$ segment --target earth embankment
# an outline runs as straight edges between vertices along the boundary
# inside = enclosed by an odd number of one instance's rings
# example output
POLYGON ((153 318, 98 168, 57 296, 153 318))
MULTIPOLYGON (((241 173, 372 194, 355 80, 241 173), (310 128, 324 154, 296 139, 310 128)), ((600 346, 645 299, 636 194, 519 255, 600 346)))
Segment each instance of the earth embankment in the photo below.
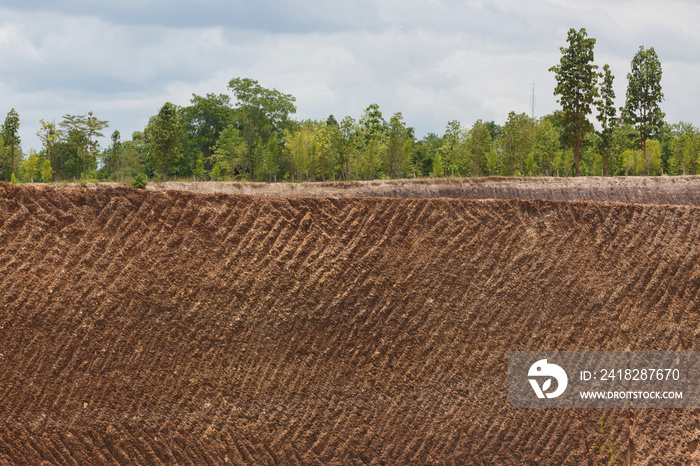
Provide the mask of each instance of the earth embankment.
POLYGON ((227 464, 481 464, 580 464, 610 456, 599 444, 614 445, 616 461, 634 460, 634 464, 697 463, 700 434, 697 410, 518 410, 507 408, 507 352, 519 350, 698 350, 700 271, 700 208, 687 205, 651 205, 586 201, 323 197, 273 197, 130 189, 56 189, 0 185, 0 463, 13 464, 227 464), (606 420, 602 435, 596 422, 606 420))

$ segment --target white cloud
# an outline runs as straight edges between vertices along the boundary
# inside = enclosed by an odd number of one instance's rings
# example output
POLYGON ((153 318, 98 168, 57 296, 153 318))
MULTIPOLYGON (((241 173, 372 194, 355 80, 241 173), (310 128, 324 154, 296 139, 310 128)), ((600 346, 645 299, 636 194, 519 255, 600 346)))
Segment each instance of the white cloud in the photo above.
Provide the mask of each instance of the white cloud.
POLYGON ((584 27, 596 40, 596 62, 609 63, 616 78, 617 106, 623 105, 629 63, 640 45, 654 46, 663 62, 664 109, 670 121, 700 122, 694 110, 700 94, 692 79, 700 70, 700 57, 696 48, 700 35, 694 20, 700 16, 700 4, 680 0, 658 1, 490 0, 394 0, 335 2, 277 0, 273 2, 198 2, 147 0, 107 4, 76 0, 64 2, 29 2, 11 0, 0 6, 0 103, 0 120, 12 106, 19 112, 25 148, 40 145, 35 135, 39 119, 59 120, 65 113, 84 114, 92 110, 126 137, 143 126, 166 100, 186 106, 192 94, 225 93, 228 81, 235 76, 250 77, 297 98, 298 118, 324 119, 330 114, 359 118, 369 103, 378 103, 386 118, 399 110, 420 137, 431 131, 441 134, 449 120, 458 120, 466 126, 478 119, 504 122, 509 111, 529 113, 532 83, 536 83, 536 115, 543 115, 557 109, 551 66, 557 63, 568 29, 584 27))
POLYGON ((31 35, 27 29, 18 24, 10 23, 0 24, 0 53, 7 59, 6 64, 9 60, 16 61, 40 61, 40 56, 31 39, 31 35))

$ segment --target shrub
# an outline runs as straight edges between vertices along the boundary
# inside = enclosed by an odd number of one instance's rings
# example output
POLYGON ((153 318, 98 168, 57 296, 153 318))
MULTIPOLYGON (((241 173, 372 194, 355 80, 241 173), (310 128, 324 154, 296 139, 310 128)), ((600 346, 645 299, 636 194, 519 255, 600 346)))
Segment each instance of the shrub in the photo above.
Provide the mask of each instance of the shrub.
POLYGON ((147 180, 146 175, 142 173, 136 175, 133 180, 131 185, 135 188, 141 189, 145 189, 148 183, 147 180))

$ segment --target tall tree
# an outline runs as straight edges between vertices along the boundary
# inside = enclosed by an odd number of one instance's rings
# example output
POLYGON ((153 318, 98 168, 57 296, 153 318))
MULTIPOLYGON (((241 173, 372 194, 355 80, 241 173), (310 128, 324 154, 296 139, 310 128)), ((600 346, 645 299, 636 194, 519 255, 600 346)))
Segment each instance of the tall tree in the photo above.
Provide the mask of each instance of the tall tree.
POLYGON ((20 122, 18 113, 13 107, 8 113, 2 126, 1 131, 4 141, 10 156, 9 165, 9 171, 4 175, 9 179, 14 172, 15 168, 15 157, 19 149, 19 145, 21 141, 18 131, 19 131, 20 122))
POLYGON ((82 176, 86 179, 87 165, 94 165, 96 158, 99 145, 97 138, 105 136, 101 131, 109 126, 107 120, 100 120, 90 111, 87 116, 83 115, 64 115, 63 120, 60 125, 68 135, 68 139, 72 140, 77 147, 78 154, 82 162, 82 176))
POLYGON ((535 126, 534 139, 534 151, 540 155, 540 169, 542 174, 546 176, 552 176, 554 173, 554 162, 555 158, 560 151, 560 139, 552 118, 544 117, 539 119, 535 126))
POLYGON ((385 149, 386 123, 378 104, 371 104, 365 109, 364 113, 359 122, 360 136, 360 142, 362 145, 362 149, 359 154, 358 166, 362 179, 374 179, 377 171, 380 167, 380 162, 382 159, 382 154, 385 149))
POLYGON ((459 176, 466 166, 466 158, 467 158, 465 145, 466 133, 460 122, 456 120, 452 120, 447 123, 441 149, 441 163, 447 174, 454 176, 456 172, 459 176))
POLYGON ((236 104, 237 118, 243 130, 243 135, 247 145, 253 168, 252 179, 256 180, 257 174, 254 167, 258 165, 254 159, 257 154, 263 154, 263 149, 274 132, 281 139, 288 124, 288 116, 296 112, 296 108, 294 104, 295 98, 288 94, 284 94, 274 89, 266 89, 259 85, 258 81, 248 78, 235 78, 229 81, 228 87, 234 94, 237 100, 236 104))
POLYGON ((596 39, 587 37, 586 29, 582 28, 578 31, 572 28, 568 32, 567 42, 569 46, 560 48, 562 55, 559 65, 552 66, 549 71, 555 72, 557 83, 553 94, 561 96, 558 100, 562 107, 562 111, 564 130, 564 142, 574 150, 575 174, 579 176, 579 163, 586 133, 592 130, 593 126, 587 117, 591 112, 591 107, 598 96, 597 85, 597 65, 593 64, 596 39))
POLYGON ((213 162, 220 167, 220 169, 230 174, 232 180, 237 174, 244 175, 247 169, 245 155, 247 152, 247 146, 238 129, 234 125, 230 125, 220 132, 220 134, 214 150, 213 162))
POLYGON ((387 166, 389 178, 397 178, 403 175, 404 168, 402 165, 404 160, 403 153, 404 145, 407 138, 407 130, 401 112, 396 112, 390 119, 388 128, 387 147, 386 158, 387 156, 387 166))
POLYGON ((149 146, 149 153, 156 166, 162 169, 163 173, 163 180, 166 181, 169 173, 169 169, 181 156, 178 145, 181 126, 179 121, 177 107, 170 102, 166 102, 160 110, 158 114, 154 117, 146 129, 146 135, 149 146))
POLYGON ((111 172, 112 179, 116 180, 119 167, 118 166, 120 162, 120 157, 122 149, 121 136, 119 131, 115 130, 111 136, 111 144, 110 148, 106 151, 105 164, 111 172))
POLYGON ((358 145, 358 126, 356 121, 350 116, 346 116, 341 121, 339 126, 340 130, 336 133, 336 138, 334 143, 343 179, 349 180, 351 176, 351 162, 355 159, 354 154, 358 145))
MULTIPOLYGON (((51 167, 52 181, 56 181, 57 172, 58 170, 57 149, 57 145, 60 135, 54 122, 46 122, 43 118, 40 122, 41 127, 37 134, 37 136, 41 139, 46 151, 46 155, 50 161, 51 167)), ((42 178, 44 182, 48 182, 48 179, 42 178)), ((45 173, 49 173, 47 169, 45 173)))
POLYGON ((487 163, 492 147, 491 133, 488 126, 479 118, 468 132, 467 148, 470 165, 470 171, 472 176, 482 176, 487 170, 487 163))
POLYGON ((507 120, 503 127, 502 135, 499 141, 503 147, 506 158, 506 163, 511 174, 518 173, 520 177, 526 175, 524 163, 526 158, 533 149, 535 121, 528 115, 524 113, 518 114, 514 112, 510 112, 507 120))
POLYGON ((600 148, 604 166, 604 175, 609 176, 609 162, 611 158, 612 136, 613 130, 617 123, 616 112, 616 108, 614 104, 615 94, 613 87, 614 77, 611 72, 608 64, 603 65, 602 81, 600 87, 600 100, 597 101, 598 112, 597 119, 601 125, 600 140, 600 148))
POLYGON ((643 153, 646 160, 646 140, 655 136, 661 129, 665 115, 658 106, 664 99, 661 87, 662 70, 660 61, 653 47, 646 49, 641 45, 631 63, 631 72, 627 75, 628 83, 625 106, 621 108, 622 116, 625 122, 637 127, 643 153))
POLYGON ((233 112, 229 96, 224 94, 217 95, 213 94, 208 94, 204 97, 193 94, 190 101, 191 105, 181 109, 182 122, 183 128, 194 146, 192 153, 203 154, 205 169, 209 170, 212 164, 210 158, 220 134, 224 129, 233 123, 233 112))

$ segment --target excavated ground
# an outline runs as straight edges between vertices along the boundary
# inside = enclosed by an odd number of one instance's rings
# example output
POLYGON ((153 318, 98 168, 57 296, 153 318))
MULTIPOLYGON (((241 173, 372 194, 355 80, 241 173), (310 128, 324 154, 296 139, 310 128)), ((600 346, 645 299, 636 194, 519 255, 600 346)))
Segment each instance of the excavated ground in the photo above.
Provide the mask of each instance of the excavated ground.
POLYGON ((697 180, 681 181, 690 194, 669 194, 649 182, 641 203, 655 199, 660 205, 587 201, 439 198, 277 197, 108 188, 104 189, 28 187, 0 183, 0 464, 524 464, 603 464, 610 454, 599 445, 614 445, 616 463, 685 464, 700 463, 700 412, 680 409, 530 410, 507 408, 507 352, 517 350, 700 350, 700 207, 695 207, 697 180), (596 423, 602 418, 606 427, 602 436, 596 423))

